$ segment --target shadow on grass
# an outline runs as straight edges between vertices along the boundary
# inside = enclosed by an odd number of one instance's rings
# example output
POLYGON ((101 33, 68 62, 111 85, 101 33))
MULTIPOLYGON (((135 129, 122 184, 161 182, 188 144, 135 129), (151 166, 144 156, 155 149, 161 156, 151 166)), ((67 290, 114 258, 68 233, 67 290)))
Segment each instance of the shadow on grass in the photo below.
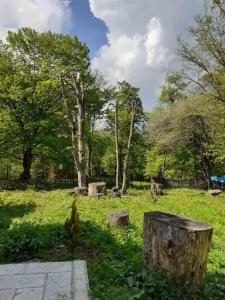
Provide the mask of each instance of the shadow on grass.
POLYGON ((223 288, 221 287, 225 279, 224 275, 213 273, 207 274, 207 280, 203 283, 198 285, 172 286, 165 273, 159 272, 152 273, 147 271, 144 267, 141 261, 141 257, 142 249, 137 243, 134 238, 130 238, 129 230, 135 231, 135 227, 124 229, 111 229, 106 227, 102 227, 95 223, 90 221, 81 221, 81 239, 79 244, 75 250, 71 252, 68 246, 68 241, 64 229, 64 224, 41 224, 24 222, 16 225, 9 229, 5 229, 5 233, 4 238, 1 242, 0 255, 2 254, 2 258, 1 263, 5 263, 32 260, 37 259, 43 261, 61 261, 75 259, 84 259, 87 261, 90 284, 92 292, 92 299, 108 299, 112 300, 121 299, 143 299, 212 299, 222 299, 223 288))
POLYGON ((36 207, 37 206, 33 203, 32 202, 24 204, 5 204, 0 202, 0 231, 2 231, 6 229, 10 226, 11 223, 13 218, 23 217, 25 215, 33 211, 36 207))
POLYGON ((61 182, 55 183, 39 182, 30 180, 26 181, 23 181, 16 180, 12 181, 0 181, 0 190, 5 190, 12 191, 19 190, 23 191, 29 189, 27 188, 31 188, 35 190, 42 190, 51 191, 57 189, 70 189, 74 187, 76 185, 72 182, 61 182))

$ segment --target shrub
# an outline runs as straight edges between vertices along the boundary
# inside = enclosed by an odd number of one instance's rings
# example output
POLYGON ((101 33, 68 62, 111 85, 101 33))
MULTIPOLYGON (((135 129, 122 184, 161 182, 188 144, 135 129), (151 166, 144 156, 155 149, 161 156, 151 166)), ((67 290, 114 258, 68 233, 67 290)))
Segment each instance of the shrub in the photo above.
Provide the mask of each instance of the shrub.
POLYGON ((70 241, 72 249, 73 248, 75 248, 79 240, 80 236, 80 221, 78 212, 77 211, 76 202, 75 200, 72 204, 71 217, 66 219, 65 226, 65 230, 70 241))

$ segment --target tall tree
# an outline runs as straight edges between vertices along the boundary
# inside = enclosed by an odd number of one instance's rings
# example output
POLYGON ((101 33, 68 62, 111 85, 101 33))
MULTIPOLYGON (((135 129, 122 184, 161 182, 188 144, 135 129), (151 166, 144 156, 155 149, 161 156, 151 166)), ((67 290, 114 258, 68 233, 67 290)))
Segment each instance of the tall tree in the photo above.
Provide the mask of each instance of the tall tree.
POLYGON ((26 180, 30 178, 30 170, 33 159, 35 149, 38 145, 46 143, 49 135, 57 133, 60 122, 60 96, 57 82, 51 76, 43 61, 40 57, 44 50, 39 43, 41 39, 38 33, 33 30, 27 28, 18 30, 18 32, 8 34, 7 43, 0 43, 0 107, 7 116, 6 125, 3 131, 1 131, 1 146, 4 151, 10 151, 12 155, 18 156, 22 152, 22 162, 23 170, 19 179, 26 180))
MULTIPOLYGON (((16 136, 18 143, 24 151, 23 160, 24 171, 21 175, 22 180, 30 177, 30 168, 33 156, 33 152, 37 145, 43 143, 47 136, 52 134, 58 131, 63 120, 62 113, 61 92, 59 79, 59 74, 65 77, 71 77, 71 72, 83 73, 87 72, 89 66, 88 49, 86 45, 82 43, 75 37, 59 34, 54 34, 50 32, 44 33, 38 33, 34 30, 28 28, 24 28, 15 33, 9 33, 6 45, 1 43, 0 54, 0 73, 1 79, 0 94, 1 104, 6 113, 8 113, 12 122, 17 125, 13 129, 11 135, 16 136)), ((79 79, 72 77, 73 82, 78 97, 82 102, 82 87, 79 79)), ((82 142, 80 139, 80 148, 82 148, 82 142)), ((79 127, 80 132, 83 129, 79 127)), ((82 156, 82 150, 79 155, 82 156)))
POLYGON ((114 133, 115 140, 116 166, 116 185, 119 189, 119 179, 122 179, 121 187, 121 191, 126 194, 127 186, 127 177, 129 164, 129 160, 133 141, 133 137, 135 130, 138 130, 138 125, 140 128, 143 121, 143 112, 142 103, 138 94, 139 89, 131 86, 130 84, 125 81, 119 83, 115 89, 114 94, 114 112, 110 111, 108 115, 108 122, 109 126, 113 129, 114 133))

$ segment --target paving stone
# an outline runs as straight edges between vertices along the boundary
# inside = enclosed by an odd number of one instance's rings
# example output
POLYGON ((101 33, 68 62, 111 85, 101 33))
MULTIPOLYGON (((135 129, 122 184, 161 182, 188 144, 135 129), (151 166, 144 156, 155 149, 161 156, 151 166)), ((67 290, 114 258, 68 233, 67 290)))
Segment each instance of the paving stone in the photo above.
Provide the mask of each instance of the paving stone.
POLYGON ((27 264, 19 263, 21 264, 12 264, 0 265, 0 275, 9 275, 24 274, 27 266, 27 264))
POLYGON ((44 295, 44 300, 72 300, 72 296, 71 277, 71 273, 67 272, 63 273, 52 273, 48 274, 44 295))
POLYGON ((89 299, 89 295, 88 294, 89 290, 88 275, 87 276, 86 262, 84 261, 74 261, 73 264, 74 275, 73 278, 73 283, 74 299, 77 300, 85 300, 89 299))
POLYGON ((88 293, 89 289, 87 270, 85 261, 75 261, 73 262, 65 262, 33 263, 18 264, 0 265, 0 300, 90 300, 88 293))
POLYGON ((45 278, 46 278, 46 274, 32 274, 32 276, 28 274, 23 274, 25 275, 14 275, 0 276, 0 291, 1 289, 20 288, 27 288, 40 287, 44 286, 45 278))
POLYGON ((15 292, 15 291, 14 289, 11 289, 7 290, 0 290, 0 300, 12 300, 14 296, 15 292))
POLYGON ((27 275, 29 273, 50 273, 67 272, 71 272, 72 270, 72 264, 69 260, 68 262, 56 262, 40 263, 36 263, 28 264, 26 271, 27 275))
POLYGON ((31 288, 29 289, 18 289, 16 290, 16 294, 13 300, 42 300, 44 288, 31 288))

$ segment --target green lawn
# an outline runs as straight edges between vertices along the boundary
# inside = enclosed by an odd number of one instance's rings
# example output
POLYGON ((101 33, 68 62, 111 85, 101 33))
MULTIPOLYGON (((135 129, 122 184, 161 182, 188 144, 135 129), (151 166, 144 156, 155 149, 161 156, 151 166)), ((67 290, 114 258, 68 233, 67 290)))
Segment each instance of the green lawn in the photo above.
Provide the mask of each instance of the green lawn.
POLYGON ((135 189, 129 190, 129 196, 119 199, 105 197, 98 200, 93 198, 83 197, 78 198, 78 209, 81 220, 81 240, 75 252, 71 254, 68 248, 62 247, 67 244, 64 229, 64 222, 69 213, 69 209, 74 198, 67 195, 67 190, 60 189, 48 192, 30 190, 24 191, 0 191, 0 263, 6 263, 37 259, 45 261, 54 261, 67 260, 72 258, 79 259, 85 259, 87 263, 91 289, 92 299, 120 300, 131 299, 225 299, 225 193, 216 198, 209 196, 206 191, 202 196, 197 190, 183 189, 175 189, 167 190, 165 195, 158 198, 156 204, 152 200, 148 191, 142 186, 135 185, 135 189), (168 281, 162 273, 153 272, 148 275, 142 265, 142 236, 143 212, 157 210, 171 212, 207 222, 212 225, 214 229, 212 245, 209 258, 206 280, 200 285, 188 285, 178 288, 168 281), (119 229, 109 229, 106 224, 108 212, 119 209, 125 209, 130 211, 130 225, 127 230, 119 229))

